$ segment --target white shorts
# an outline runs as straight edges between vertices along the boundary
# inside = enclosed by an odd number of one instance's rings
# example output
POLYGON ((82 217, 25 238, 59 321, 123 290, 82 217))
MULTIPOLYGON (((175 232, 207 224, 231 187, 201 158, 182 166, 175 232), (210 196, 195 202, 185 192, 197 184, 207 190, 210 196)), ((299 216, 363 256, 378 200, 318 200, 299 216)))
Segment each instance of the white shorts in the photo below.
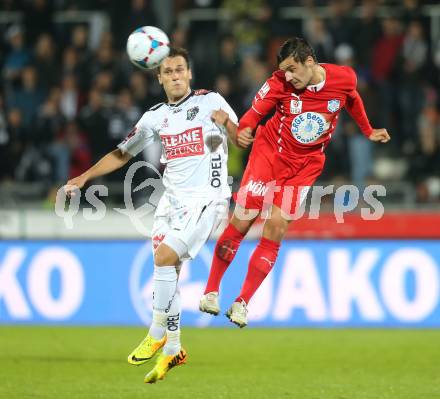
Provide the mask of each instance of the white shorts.
POLYGON ((172 243, 172 239, 176 239, 182 242, 186 247, 186 253, 181 256, 179 260, 194 259, 198 253, 210 236, 219 226, 222 220, 228 217, 229 203, 229 199, 184 199, 173 196, 165 192, 160 200, 154 216, 154 222, 152 232, 153 253, 163 240, 167 237, 167 242, 172 243))

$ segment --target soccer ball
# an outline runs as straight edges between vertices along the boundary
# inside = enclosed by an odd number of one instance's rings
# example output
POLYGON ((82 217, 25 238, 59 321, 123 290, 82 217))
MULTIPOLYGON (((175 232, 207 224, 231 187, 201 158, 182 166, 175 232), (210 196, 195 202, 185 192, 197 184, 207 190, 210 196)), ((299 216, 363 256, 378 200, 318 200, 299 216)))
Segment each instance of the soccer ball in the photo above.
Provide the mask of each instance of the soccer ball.
POLYGON ((131 62, 138 67, 145 70, 155 68, 159 66, 162 60, 168 56, 170 49, 169 44, 170 42, 168 36, 163 31, 156 27, 150 26, 145 26, 139 28, 132 32, 128 38, 126 47, 128 56, 131 62))

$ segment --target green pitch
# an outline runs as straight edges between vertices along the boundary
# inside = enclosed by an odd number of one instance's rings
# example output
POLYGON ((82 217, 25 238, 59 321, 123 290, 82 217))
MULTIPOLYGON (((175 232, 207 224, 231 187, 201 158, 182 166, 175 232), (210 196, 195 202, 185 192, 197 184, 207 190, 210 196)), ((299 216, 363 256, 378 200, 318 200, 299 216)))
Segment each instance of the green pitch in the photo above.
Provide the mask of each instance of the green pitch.
POLYGON ((440 399, 440 330, 309 330, 287 329, 183 329, 183 341, 188 352, 188 364, 171 370, 166 379, 154 385, 144 385, 143 376, 151 367, 149 363, 138 367, 128 365, 125 358, 144 336, 144 328, 92 328, 0 327, 0 398, 51 398, 58 399, 79 398, 92 399, 97 398, 194 399, 239 398, 358 399, 440 399))

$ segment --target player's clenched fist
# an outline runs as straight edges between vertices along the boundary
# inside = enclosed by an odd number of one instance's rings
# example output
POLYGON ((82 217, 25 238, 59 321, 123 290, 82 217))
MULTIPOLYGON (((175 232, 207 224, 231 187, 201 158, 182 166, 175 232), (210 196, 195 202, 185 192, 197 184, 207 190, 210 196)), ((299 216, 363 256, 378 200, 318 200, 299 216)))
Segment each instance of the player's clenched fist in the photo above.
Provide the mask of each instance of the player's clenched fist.
POLYGON ((378 142, 385 143, 389 141, 390 140, 390 136, 387 131, 386 129, 382 128, 380 129, 374 129, 369 137, 370 140, 374 142, 378 142))
POLYGON ((86 184, 87 180, 88 180, 86 176, 81 175, 68 181, 66 185, 65 184, 63 188, 65 192, 68 197, 73 197, 77 194, 74 192, 78 189, 80 189, 86 184))
POLYGON ((248 127, 238 132, 237 138, 237 142, 239 146, 243 148, 247 148, 254 140, 251 128, 248 127))
POLYGON ((220 126, 225 126, 226 128, 226 125, 229 119, 229 114, 224 111, 220 109, 218 110, 214 110, 212 114, 211 115, 211 120, 215 123, 220 126))

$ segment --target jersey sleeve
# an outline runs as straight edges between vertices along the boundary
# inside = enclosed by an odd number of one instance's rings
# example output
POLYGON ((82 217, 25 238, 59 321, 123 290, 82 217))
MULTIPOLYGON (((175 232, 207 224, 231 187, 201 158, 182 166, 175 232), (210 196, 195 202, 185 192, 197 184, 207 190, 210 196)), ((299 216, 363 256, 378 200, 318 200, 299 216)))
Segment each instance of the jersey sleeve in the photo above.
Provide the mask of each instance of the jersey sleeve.
POLYGON ((239 131, 248 128, 255 129, 260 121, 274 108, 279 100, 282 87, 276 71, 263 85, 253 99, 251 108, 241 117, 239 124, 239 131))
POLYGON ((344 72, 344 82, 348 90, 350 96, 351 93, 354 97, 354 93, 357 89, 357 76, 355 72, 352 67, 346 66, 342 66, 340 67, 344 72))
POLYGON ((220 109, 224 111, 229 115, 229 119, 235 124, 238 124, 238 118, 235 112, 234 111, 227 102, 220 94, 216 93, 215 92, 216 109, 220 109))
POLYGON ((147 111, 141 118, 121 143, 117 146, 124 154, 128 153, 133 156, 135 156, 139 153, 146 147, 156 141, 158 138, 154 131, 153 127, 152 118, 151 112, 147 111))
POLYGON ((370 123, 367 115, 365 109, 363 102, 357 90, 357 78, 356 74, 352 68, 348 67, 344 67, 347 72, 347 78, 348 92, 347 99, 345 107, 349 114, 353 118, 364 135, 367 137, 371 134, 373 129, 370 123))
POLYGON ((263 85, 255 96, 252 103, 252 109, 256 112, 263 117, 269 113, 275 106, 279 100, 280 96, 281 88, 281 84, 275 72, 263 85))

